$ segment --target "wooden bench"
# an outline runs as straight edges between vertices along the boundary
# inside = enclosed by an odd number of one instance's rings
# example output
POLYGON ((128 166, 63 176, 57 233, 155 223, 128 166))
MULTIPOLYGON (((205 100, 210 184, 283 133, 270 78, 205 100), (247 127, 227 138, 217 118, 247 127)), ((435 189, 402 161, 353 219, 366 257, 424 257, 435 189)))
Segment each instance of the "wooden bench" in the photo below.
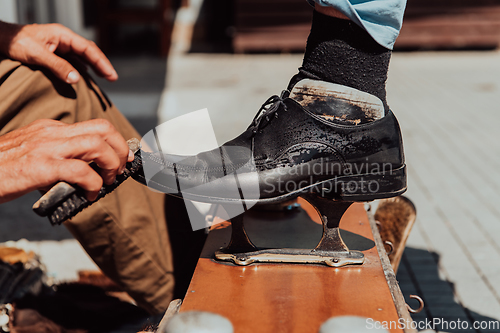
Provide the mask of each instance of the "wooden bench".
MULTIPOLYGON (((214 253, 229 244, 231 237, 231 223, 219 220, 212 227, 187 293, 179 309, 180 313, 191 311, 204 311, 218 314, 228 319, 232 324, 236 333, 251 332, 316 332, 329 318, 352 318, 347 316, 356 316, 369 327, 377 322, 381 325, 394 325, 388 328, 388 332, 415 332, 410 328, 402 329, 397 323, 401 320, 406 323, 411 323, 411 318, 398 285, 372 212, 367 212, 363 203, 355 203, 346 211, 341 221, 341 235, 349 250, 361 251, 364 256, 364 263, 334 268, 320 264, 259 263, 242 266, 214 260, 214 253)), ((277 247, 282 248, 313 248, 321 238, 323 225, 316 209, 300 197, 301 208, 287 213, 251 210, 245 214, 245 228, 251 240, 259 248, 277 247)), ((397 239, 393 237, 393 249, 403 247, 408 233, 415 218, 414 210, 409 209, 398 219, 387 222, 405 224, 398 233, 404 235, 397 239)), ((391 214, 403 212, 393 208, 402 203, 389 201, 377 217, 390 220, 391 214)), ((177 300, 162 321, 159 332, 163 329, 181 303, 177 300)), ((386 225, 386 235, 393 228, 386 225)))

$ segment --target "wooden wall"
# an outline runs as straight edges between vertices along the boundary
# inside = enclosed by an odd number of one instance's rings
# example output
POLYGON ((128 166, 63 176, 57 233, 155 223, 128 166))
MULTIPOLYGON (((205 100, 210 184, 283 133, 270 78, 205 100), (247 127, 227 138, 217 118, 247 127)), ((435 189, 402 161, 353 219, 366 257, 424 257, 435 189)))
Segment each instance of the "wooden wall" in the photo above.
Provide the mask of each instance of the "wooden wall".
MULTIPOLYGON (((403 26, 399 37, 395 45, 395 49, 488 48, 497 48, 500 43, 500 0, 408 0, 403 26)), ((233 39, 233 48, 236 53, 257 51, 300 52, 304 50, 312 16, 312 10, 305 0, 235 0, 235 10, 234 14, 235 32, 233 39)))

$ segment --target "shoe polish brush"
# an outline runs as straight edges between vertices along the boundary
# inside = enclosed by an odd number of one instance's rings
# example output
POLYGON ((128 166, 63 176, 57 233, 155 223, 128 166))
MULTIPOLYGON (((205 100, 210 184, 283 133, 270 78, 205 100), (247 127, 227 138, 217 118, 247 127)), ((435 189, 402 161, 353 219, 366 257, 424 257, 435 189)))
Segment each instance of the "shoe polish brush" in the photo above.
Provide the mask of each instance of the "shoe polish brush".
MULTIPOLYGON (((126 163, 126 167, 122 175, 116 175, 116 180, 110 185, 104 184, 99 192, 97 197, 93 202, 86 199, 84 190, 75 185, 71 185, 65 182, 60 182, 55 185, 47 192, 34 204, 32 208, 35 213, 43 217, 47 216, 52 225, 58 225, 71 218, 118 187, 124 181, 136 173, 142 172, 141 145, 138 139, 134 138, 127 141, 129 148, 134 154, 134 161, 126 163)), ((89 165, 97 170, 98 166, 93 162, 89 165)))

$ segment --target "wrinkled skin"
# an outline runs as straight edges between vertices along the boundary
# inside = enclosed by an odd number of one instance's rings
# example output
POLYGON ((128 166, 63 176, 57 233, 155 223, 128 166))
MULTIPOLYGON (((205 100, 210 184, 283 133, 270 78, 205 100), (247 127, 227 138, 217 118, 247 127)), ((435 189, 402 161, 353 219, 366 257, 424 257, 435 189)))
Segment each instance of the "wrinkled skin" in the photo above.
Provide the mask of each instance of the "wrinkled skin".
POLYGON ((46 188, 59 181, 64 181, 78 185, 84 189, 89 200, 94 200, 103 183, 112 184, 117 174, 123 173, 126 161, 132 161, 134 157, 123 138, 107 120, 97 119, 68 125, 58 121, 44 119, 36 121, 27 126, 11 132, 0 137, 0 203, 8 201, 34 190, 46 188), (87 164, 91 161, 95 161, 101 168, 100 175, 87 164))
MULTIPOLYGON (((0 137, 0 203, 8 201, 34 190, 47 188, 59 181, 80 185, 86 192, 87 199, 94 200, 103 183, 109 184, 113 182, 117 174, 122 173, 127 160, 134 160, 124 139, 108 121, 100 119, 69 125, 57 121, 44 119, 36 121, 25 127, 13 131, 0 137), (94 160, 101 169, 100 175, 87 164, 94 160)), ((72 85, 80 80, 80 74, 71 64, 58 55, 70 54, 79 56, 81 60, 90 65, 96 73, 110 81, 114 81, 119 77, 110 62, 98 47, 92 42, 74 33, 69 29, 59 24, 21 25, 0 22, 0 51, 3 55, 26 64, 42 66, 49 69, 60 79, 72 85)))
POLYGON ((69 29, 59 24, 23 25, 11 24, 0 21, 0 52, 12 59, 20 61, 25 64, 36 65, 42 66, 48 68, 59 78, 65 82, 72 84, 78 82, 80 76, 75 68, 68 62, 56 54, 75 54, 92 67, 96 73, 110 81, 116 81, 118 76, 110 62, 94 42, 88 40, 76 34, 69 29))

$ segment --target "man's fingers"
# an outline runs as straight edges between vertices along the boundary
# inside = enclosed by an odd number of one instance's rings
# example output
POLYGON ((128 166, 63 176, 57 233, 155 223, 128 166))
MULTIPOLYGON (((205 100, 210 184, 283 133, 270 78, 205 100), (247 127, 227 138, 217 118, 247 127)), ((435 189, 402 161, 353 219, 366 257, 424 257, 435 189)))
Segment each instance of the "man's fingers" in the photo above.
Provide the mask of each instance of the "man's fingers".
MULTIPOLYGON (((74 53, 90 64, 96 72, 96 73, 113 82, 119 77, 110 62, 101 50, 92 42, 76 34, 69 29, 59 24, 44 24, 42 25, 27 25, 23 26, 9 25, 12 28, 10 33, 8 46, 3 52, 9 55, 13 59, 19 60, 25 63, 40 65, 49 69, 61 80, 70 84, 77 83, 81 75, 67 61, 57 56, 54 52, 67 53, 74 53)), ((6 32, 8 27, 3 26, 6 32)))
POLYGON ((119 77, 108 58, 104 54, 97 46, 94 42, 88 40, 70 31, 62 36, 61 37, 61 47, 68 46, 72 52, 80 56, 88 63, 92 66, 96 73, 110 81, 114 81, 119 77))
POLYGON ((112 184, 114 181, 116 176, 124 165, 114 150, 104 139, 97 135, 81 135, 83 136, 73 137, 57 147, 58 151, 57 155, 69 159, 77 158, 87 162, 95 162, 101 169, 100 173, 103 179, 106 184, 112 184))
POLYGON ((34 132, 44 131, 40 134, 45 141, 54 140, 58 142, 52 145, 55 154, 61 158, 73 158, 81 156, 87 161, 91 161, 95 159, 101 168, 112 171, 104 172, 103 176, 107 183, 112 182, 117 173, 121 174, 127 161, 129 161, 129 149, 127 143, 121 135, 110 122, 104 119, 95 119, 68 125, 52 120, 39 120, 31 124, 25 129, 34 132), (107 154, 107 158, 114 159, 110 162, 104 157, 98 156, 98 154, 107 154), (82 156, 83 152, 89 152, 88 156, 82 156), (115 164, 115 157, 118 159, 115 164))
POLYGON ((111 146, 118 156, 121 164, 124 168, 126 161, 127 163, 129 149, 127 143, 121 135, 109 121, 102 119, 95 119, 84 122, 68 125, 61 134, 62 134, 66 137, 82 136, 83 135, 99 135, 111 146))
POLYGON ((45 67, 49 69, 60 79, 67 83, 72 84, 78 82, 80 76, 78 72, 69 62, 58 56, 46 49, 38 45, 34 51, 29 62, 38 65, 45 67))
POLYGON ((86 191, 86 198, 91 201, 95 200, 102 186, 103 182, 101 177, 85 162, 80 160, 71 159, 69 160, 63 160, 58 163, 58 171, 59 179, 68 182, 68 183, 77 185, 86 191))

